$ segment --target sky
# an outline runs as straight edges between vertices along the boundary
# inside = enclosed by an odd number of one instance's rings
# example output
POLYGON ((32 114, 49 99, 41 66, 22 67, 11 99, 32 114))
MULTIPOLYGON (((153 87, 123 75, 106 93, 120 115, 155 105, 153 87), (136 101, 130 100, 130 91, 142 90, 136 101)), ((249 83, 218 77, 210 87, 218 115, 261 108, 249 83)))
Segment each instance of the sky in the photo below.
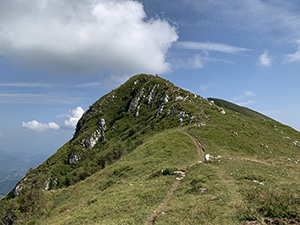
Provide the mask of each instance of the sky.
POLYGON ((220 98, 253 109, 295 129, 300 131, 300 90, 300 2, 291 0, 144 0, 137 1, 129 0, 0 0, 0 150, 33 154, 51 155, 72 137, 77 121, 85 110, 103 95, 118 87, 131 76, 141 73, 157 74, 177 85, 201 96, 220 98))

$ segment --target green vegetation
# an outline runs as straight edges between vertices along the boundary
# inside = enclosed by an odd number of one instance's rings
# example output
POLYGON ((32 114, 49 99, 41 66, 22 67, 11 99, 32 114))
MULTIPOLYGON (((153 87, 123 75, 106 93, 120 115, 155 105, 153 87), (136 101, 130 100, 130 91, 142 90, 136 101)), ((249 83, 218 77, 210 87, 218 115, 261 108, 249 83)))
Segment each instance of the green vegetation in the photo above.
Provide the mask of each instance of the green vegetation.
POLYGON ((300 141, 300 133, 273 120, 249 115, 245 116, 242 108, 235 107, 233 111, 222 105, 226 113, 217 105, 212 104, 207 100, 176 87, 166 80, 147 75, 139 75, 133 77, 120 87, 103 97, 93 104, 80 120, 73 138, 36 169, 31 169, 20 182, 17 196, 12 192, 0 201, 0 217, 3 223, 30 224, 145 224, 155 210, 155 224, 240 224, 244 221, 255 221, 263 223, 265 219, 292 219, 300 218, 300 146, 295 141, 300 141), (216 158, 204 163, 204 155, 203 150, 216 158), (77 155, 76 163, 70 163, 70 157, 77 155), (174 175, 174 171, 181 171, 185 176, 174 175), (95 144, 90 148, 92 141, 97 137, 95 144), (158 113, 160 106, 164 106, 162 112, 158 113), (168 101, 162 100, 168 95, 168 101))
POLYGON ((221 107, 232 110, 232 111, 237 112, 246 116, 250 117, 257 118, 265 120, 272 120, 272 119, 262 114, 245 107, 242 107, 230 102, 220 99, 212 98, 208 98, 209 101, 214 101, 214 103, 220 107, 221 107))

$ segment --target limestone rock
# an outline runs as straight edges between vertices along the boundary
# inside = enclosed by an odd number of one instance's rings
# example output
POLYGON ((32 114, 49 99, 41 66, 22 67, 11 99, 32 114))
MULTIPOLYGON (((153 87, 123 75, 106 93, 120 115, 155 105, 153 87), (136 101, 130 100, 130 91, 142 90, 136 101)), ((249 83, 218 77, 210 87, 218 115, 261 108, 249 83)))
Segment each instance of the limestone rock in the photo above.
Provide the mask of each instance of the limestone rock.
POLYGON ((296 140, 297 141, 292 142, 293 145, 300 147, 300 142, 296 140))
POLYGON ((189 123, 193 123, 191 122, 193 121, 195 117, 193 116, 192 116, 189 121, 189 123))
POLYGON ((207 162, 213 157, 209 154, 205 154, 204 158, 205 160, 205 162, 207 162))
POLYGON ((69 158, 69 164, 71 165, 76 163, 81 159, 80 155, 72 154, 71 154, 69 158))
POLYGON ((19 196, 20 194, 23 189, 22 181, 19 181, 13 190, 14 196, 19 196))
POLYGON ((92 135, 91 137, 83 139, 82 141, 82 145, 89 150, 93 148, 97 143, 99 139, 101 136, 101 134, 99 130, 97 129, 92 135))
POLYGON ((103 119, 100 119, 99 125, 103 128, 105 128, 105 119, 101 118, 103 119))
POLYGON ((169 97, 170 96, 166 95, 162 98, 161 102, 162 100, 162 103, 167 103, 169 100, 168 101, 169 97))
POLYGON ((182 111, 178 113, 177 116, 177 117, 184 118, 188 117, 190 116, 186 113, 182 111))
POLYGON ((183 100, 183 97, 179 96, 178 95, 175 99, 175 101, 182 100, 183 100))
POLYGON ((149 94, 146 98, 146 101, 148 105, 149 105, 152 100, 154 97, 154 93, 156 87, 157 87, 156 83, 151 90, 149 94))
POLYGON ((128 111, 129 112, 134 109, 136 109, 139 104, 139 102, 144 93, 144 88, 142 88, 140 92, 137 96, 134 97, 130 103, 128 111))
POLYGON ((157 116, 155 117, 159 117, 159 114, 160 116, 164 108, 164 105, 160 105, 157 112, 157 116))

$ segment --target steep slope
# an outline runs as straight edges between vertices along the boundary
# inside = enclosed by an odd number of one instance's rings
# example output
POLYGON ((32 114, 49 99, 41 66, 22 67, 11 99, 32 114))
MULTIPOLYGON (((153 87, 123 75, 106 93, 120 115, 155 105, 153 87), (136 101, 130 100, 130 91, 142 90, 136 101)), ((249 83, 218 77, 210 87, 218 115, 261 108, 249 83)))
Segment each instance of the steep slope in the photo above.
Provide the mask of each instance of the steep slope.
POLYGON ((220 107, 221 107, 232 110, 232 111, 240 113, 246 116, 267 120, 272 120, 272 119, 262 114, 245 107, 242 107, 235 104, 221 99, 213 98, 208 98, 209 101, 213 101, 214 103, 220 107))
POLYGON ((47 160, 37 168, 29 171, 12 192, 0 202, 0 215, 4 224, 73 224, 239 224, 245 221, 268 221, 285 218, 296 221, 300 216, 300 180, 300 136, 298 132, 273 120, 264 120, 243 115, 239 113, 219 107, 205 99, 177 87, 162 78, 156 78, 150 75, 138 75, 131 78, 124 84, 101 98, 91 106, 79 121, 73 138, 47 160), (210 161, 204 163, 204 156, 208 153, 213 156, 210 161))

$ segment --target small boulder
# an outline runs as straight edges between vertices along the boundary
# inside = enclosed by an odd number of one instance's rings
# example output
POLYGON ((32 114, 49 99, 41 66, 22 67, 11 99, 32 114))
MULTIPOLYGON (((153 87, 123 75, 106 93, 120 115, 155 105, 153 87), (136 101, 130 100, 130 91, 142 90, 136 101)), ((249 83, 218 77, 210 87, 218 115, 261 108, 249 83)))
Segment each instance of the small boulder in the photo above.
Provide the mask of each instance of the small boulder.
POLYGON ((99 125, 103 128, 105 127, 105 119, 101 118, 103 119, 100 119, 99 125))
POLYGON ((213 157, 209 154, 205 154, 204 158, 205 162, 207 162, 213 157))

